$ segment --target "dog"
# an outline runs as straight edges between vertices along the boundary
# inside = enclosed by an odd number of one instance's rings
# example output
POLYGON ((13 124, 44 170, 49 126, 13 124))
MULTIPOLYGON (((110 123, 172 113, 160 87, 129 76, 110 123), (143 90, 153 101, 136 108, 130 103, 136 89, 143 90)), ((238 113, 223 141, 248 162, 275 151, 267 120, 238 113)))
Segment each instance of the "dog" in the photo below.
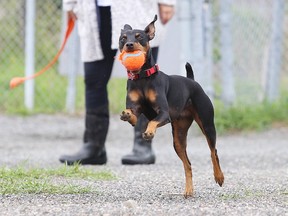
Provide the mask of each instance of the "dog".
POLYGON ((149 120, 146 130, 143 134, 143 138, 150 141, 155 135, 157 128, 171 122, 172 128, 174 149, 181 160, 182 160, 185 172, 186 183, 184 195, 186 198, 193 195, 193 185, 191 164, 187 155, 186 149, 187 143, 187 132, 193 121, 196 121, 206 138, 210 149, 215 181, 221 186, 224 182, 224 176, 221 170, 216 148, 216 131, 214 123, 214 108, 209 98, 205 93, 201 86, 194 80, 194 76, 192 68, 190 64, 186 62, 186 67, 187 77, 175 75, 169 76, 160 71, 152 56, 149 41, 153 39, 155 35, 155 23, 157 19, 157 14, 154 19, 144 30, 134 29, 129 25, 125 24, 123 29, 121 29, 121 34, 119 38, 119 51, 131 52, 139 50, 145 53, 145 62, 141 69, 134 71, 127 71, 128 75, 126 103, 126 108, 120 115, 121 120, 129 122, 132 126, 136 125, 138 116, 143 113, 149 120))

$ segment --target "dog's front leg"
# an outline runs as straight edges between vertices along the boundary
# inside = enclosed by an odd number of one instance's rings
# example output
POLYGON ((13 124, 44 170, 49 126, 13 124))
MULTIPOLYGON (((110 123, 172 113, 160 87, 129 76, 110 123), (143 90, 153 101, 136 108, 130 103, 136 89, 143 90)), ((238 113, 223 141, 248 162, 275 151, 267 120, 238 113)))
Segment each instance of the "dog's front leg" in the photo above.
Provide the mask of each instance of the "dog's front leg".
POLYGON ((122 112, 120 116, 120 119, 124 121, 128 121, 132 126, 135 126, 137 122, 138 118, 141 113, 141 107, 139 103, 139 95, 138 97, 134 96, 137 94, 138 96, 138 92, 134 92, 134 94, 130 92, 130 93, 127 94, 126 101, 126 109, 123 111, 122 112))
POLYGON ((143 134, 143 138, 147 140, 149 140, 153 139, 154 136, 157 128, 162 126, 170 122, 169 108, 167 100, 164 98, 157 98, 155 102, 156 103, 152 103, 152 107, 157 114, 157 115, 153 120, 149 121, 148 125, 145 132, 143 134))
POLYGON ((161 114, 159 119, 157 115, 157 117, 151 121, 149 121, 148 125, 145 132, 142 135, 145 140, 149 140, 153 139, 154 135, 155 135, 156 131, 157 128, 162 126, 170 122, 169 116, 168 112, 161 114))
POLYGON ((133 113, 131 109, 126 109, 123 111, 122 112, 120 116, 120 119, 124 121, 128 121, 132 126, 135 126, 137 122, 138 119, 136 115, 134 114, 133 113))

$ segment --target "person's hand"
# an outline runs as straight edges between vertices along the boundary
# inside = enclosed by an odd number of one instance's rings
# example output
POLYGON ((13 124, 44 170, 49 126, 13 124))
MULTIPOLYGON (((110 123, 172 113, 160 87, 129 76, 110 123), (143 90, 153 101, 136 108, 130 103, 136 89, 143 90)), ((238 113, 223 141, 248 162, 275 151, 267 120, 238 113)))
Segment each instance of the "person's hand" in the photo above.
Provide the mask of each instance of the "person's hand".
POLYGON ((67 12, 67 14, 68 20, 72 19, 74 21, 78 20, 77 19, 77 17, 75 13, 71 10, 67 12))
POLYGON ((173 17, 174 13, 174 6, 172 5, 163 4, 159 4, 159 12, 161 23, 164 25, 173 17))

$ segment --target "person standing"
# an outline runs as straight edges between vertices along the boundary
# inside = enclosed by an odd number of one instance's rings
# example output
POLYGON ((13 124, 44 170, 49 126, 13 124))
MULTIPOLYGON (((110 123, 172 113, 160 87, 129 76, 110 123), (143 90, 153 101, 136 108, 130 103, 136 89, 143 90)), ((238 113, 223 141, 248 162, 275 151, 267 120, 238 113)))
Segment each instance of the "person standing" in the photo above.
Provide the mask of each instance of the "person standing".
MULTIPOLYGON (((68 13, 68 19, 72 19, 77 20, 80 40, 81 59, 84 63, 85 99, 85 127, 83 141, 84 142, 79 151, 71 155, 63 155, 59 157, 60 162, 72 165, 76 162, 82 164, 97 164, 99 165, 107 163, 107 157, 105 145, 106 138, 109 126, 109 103, 108 98, 107 85, 111 75, 114 61, 118 46, 118 40, 121 29, 127 23, 138 28, 144 28, 153 18, 155 14, 159 15, 161 22, 156 26, 159 37, 156 38, 151 45, 154 59, 157 60, 159 45, 164 29, 164 25, 171 19, 174 13, 174 8, 176 0, 124 0, 120 1, 112 0, 63 0, 63 9, 68 13)), ((122 157, 122 164, 151 164, 155 163, 155 156, 152 149, 152 145, 151 141, 147 141, 142 138, 142 133, 146 126, 148 121, 143 114, 139 119, 137 124, 134 128, 134 141, 132 153, 122 157)))

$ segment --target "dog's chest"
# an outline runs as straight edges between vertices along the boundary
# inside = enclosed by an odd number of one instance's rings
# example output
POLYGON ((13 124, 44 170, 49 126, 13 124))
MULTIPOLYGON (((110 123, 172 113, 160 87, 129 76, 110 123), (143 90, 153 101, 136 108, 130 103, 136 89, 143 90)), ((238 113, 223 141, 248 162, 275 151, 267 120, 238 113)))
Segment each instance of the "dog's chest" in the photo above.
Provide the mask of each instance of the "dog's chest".
POLYGON ((127 83, 127 93, 130 94, 133 92, 133 95, 137 95, 138 102, 151 103, 159 103, 158 98, 166 98, 167 94, 167 86, 168 80, 165 80, 165 76, 164 78, 162 74, 160 71, 158 73, 148 78, 141 79, 137 80, 129 80, 127 83))

